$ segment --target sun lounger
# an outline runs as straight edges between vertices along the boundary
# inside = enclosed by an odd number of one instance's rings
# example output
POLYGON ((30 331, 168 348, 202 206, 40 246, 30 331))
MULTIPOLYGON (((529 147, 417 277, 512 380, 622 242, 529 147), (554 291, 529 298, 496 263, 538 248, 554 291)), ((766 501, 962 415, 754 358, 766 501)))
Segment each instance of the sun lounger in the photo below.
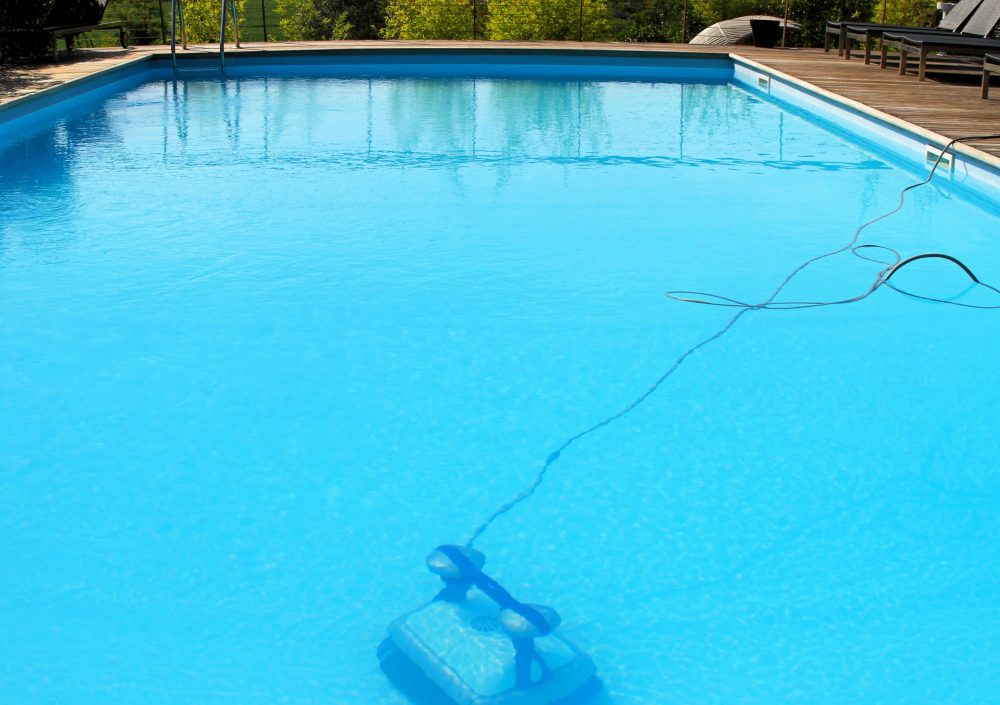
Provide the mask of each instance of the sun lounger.
POLYGON ((887 61, 887 53, 890 48, 898 49, 900 53, 899 75, 906 73, 910 56, 914 55, 919 58, 917 74, 920 81, 924 81, 926 77, 928 58, 932 53, 943 53, 951 56, 958 55, 982 57, 989 53, 1000 53, 1000 40, 984 39, 962 36, 936 36, 929 34, 908 34, 886 33, 883 37, 883 45, 881 51, 881 67, 885 68, 887 61))
MULTIPOLYGON (((865 23, 849 21, 827 21, 824 42, 824 51, 829 51, 831 37, 837 37, 838 55, 851 59, 851 41, 860 41, 865 48, 864 55, 866 64, 870 63, 872 45, 875 39, 880 38, 885 31, 925 31, 951 33, 959 32, 984 1, 984 0, 959 0, 950 11, 942 19, 936 28, 926 28, 876 23, 865 23)), ((995 0, 985 0, 989 4, 995 0)))
POLYGON ((875 40, 881 39, 886 32, 906 32, 913 33, 924 32, 937 35, 951 35, 952 31, 933 28, 917 28, 904 26, 874 25, 865 25, 849 24, 845 26, 846 40, 843 53, 845 59, 850 60, 852 53, 852 42, 856 41, 862 44, 863 48, 864 64, 871 64, 871 54, 874 47, 875 40))

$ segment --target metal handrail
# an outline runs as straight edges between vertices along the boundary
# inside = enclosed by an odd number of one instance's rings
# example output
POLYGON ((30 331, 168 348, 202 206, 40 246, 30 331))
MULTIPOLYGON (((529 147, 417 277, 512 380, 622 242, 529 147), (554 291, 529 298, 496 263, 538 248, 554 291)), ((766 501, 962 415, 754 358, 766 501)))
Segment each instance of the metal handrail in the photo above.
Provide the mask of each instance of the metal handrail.
POLYGON ((185 51, 187 48, 187 43, 184 19, 182 0, 171 0, 171 54, 172 64, 175 71, 177 67, 176 60, 176 39, 177 21, 179 16, 182 46, 185 51))
MULTIPOLYGON (((171 0, 171 38, 170 42, 172 66, 175 71, 177 70, 176 48, 178 18, 180 26, 182 49, 187 50, 187 43, 182 0, 171 0)), ((236 0, 222 0, 221 5, 220 30, 220 67, 225 68, 225 31, 227 11, 231 14, 234 28, 235 46, 241 48, 239 33, 238 11, 236 5, 236 0)))
POLYGON ((240 48, 239 27, 237 13, 236 0, 222 0, 221 8, 220 27, 220 67, 224 68, 225 64, 225 28, 227 12, 227 8, 231 10, 234 32, 235 44, 236 48, 240 48))

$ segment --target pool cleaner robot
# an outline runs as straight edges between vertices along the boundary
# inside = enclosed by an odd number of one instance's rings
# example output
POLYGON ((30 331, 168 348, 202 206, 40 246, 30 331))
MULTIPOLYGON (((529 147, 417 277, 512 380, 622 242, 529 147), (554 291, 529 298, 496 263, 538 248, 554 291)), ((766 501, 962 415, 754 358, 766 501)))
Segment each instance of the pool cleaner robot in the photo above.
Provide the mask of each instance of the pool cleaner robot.
POLYGON ((427 567, 442 579, 444 586, 431 602, 393 621, 377 653, 383 670, 400 689, 417 703, 472 705, 570 705, 588 700, 602 688, 591 659, 555 631, 561 621, 558 614, 549 607, 518 602, 508 591, 482 571, 486 556, 473 548, 444 544, 427 556, 427 567))

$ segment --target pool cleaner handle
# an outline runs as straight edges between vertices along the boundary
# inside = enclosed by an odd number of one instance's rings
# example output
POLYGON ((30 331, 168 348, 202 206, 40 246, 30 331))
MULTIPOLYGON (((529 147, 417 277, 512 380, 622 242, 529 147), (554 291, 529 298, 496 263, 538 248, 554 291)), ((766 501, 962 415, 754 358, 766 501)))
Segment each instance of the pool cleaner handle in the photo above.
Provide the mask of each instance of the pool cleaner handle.
POLYGON ((443 545, 436 548, 428 557, 426 562, 430 570, 441 577, 446 585, 434 599, 457 604, 465 601, 469 589, 474 586, 495 602, 500 609, 499 621, 515 647, 516 679, 518 686, 523 688, 543 680, 550 675, 550 671, 535 649, 534 639, 549 635, 561 622, 558 612, 544 605, 531 605, 519 602, 508 591, 482 571, 485 561, 484 554, 467 546, 443 545), (540 666, 540 676, 536 679, 532 679, 532 664, 540 666))
POLYGON ((455 603, 464 601, 469 589, 474 586, 478 588, 498 605, 502 611, 510 611, 531 626, 532 636, 543 636, 549 634, 558 626, 559 620, 558 614, 550 608, 536 609, 536 607, 519 602, 502 586, 482 571, 485 561, 485 555, 475 549, 454 545, 443 545, 436 548, 427 558, 427 565, 430 570, 441 577, 445 586, 434 599, 455 603))

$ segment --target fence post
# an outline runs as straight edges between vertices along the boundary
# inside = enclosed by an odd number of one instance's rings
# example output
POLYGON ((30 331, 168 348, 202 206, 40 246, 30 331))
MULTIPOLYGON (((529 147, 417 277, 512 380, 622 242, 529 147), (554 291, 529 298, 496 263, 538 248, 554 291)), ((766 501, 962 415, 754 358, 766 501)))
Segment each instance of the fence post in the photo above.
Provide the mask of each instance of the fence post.
POLYGON ((263 27, 263 39, 265 43, 268 41, 267 18, 266 15, 266 4, 265 0, 261 0, 262 21, 263 27))
POLYGON ((583 28, 584 4, 584 0, 580 0, 579 11, 578 39, 578 41, 582 42, 583 28))
POLYGON ((478 0, 472 0, 472 30, 473 40, 477 39, 477 24, 478 16, 477 18, 478 0))

